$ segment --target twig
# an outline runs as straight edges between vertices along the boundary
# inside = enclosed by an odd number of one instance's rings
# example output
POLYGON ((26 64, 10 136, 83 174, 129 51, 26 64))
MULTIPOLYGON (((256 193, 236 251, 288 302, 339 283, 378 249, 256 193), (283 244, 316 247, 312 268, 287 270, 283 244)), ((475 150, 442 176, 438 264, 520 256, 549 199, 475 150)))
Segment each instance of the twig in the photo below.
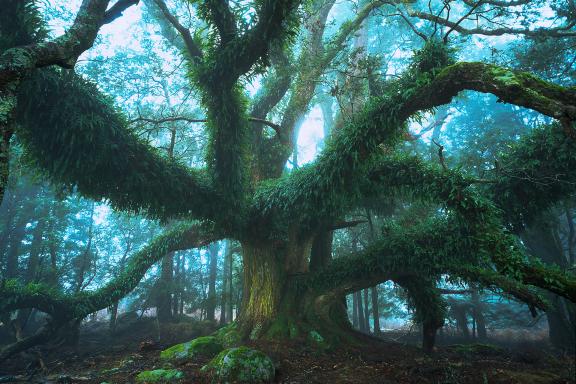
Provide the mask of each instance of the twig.
POLYGON ((448 170, 447 166, 446 165, 444 156, 443 152, 444 150, 444 146, 440 145, 435 139, 432 139, 432 142, 439 148, 438 151, 439 160, 444 170, 448 170))

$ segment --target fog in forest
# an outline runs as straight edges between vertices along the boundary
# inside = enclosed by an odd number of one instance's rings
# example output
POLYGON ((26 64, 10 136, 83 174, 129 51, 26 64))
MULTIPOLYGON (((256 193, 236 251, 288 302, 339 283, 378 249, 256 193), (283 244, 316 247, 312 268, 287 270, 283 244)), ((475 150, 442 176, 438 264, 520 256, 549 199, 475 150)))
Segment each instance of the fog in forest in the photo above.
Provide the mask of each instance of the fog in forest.
POLYGON ((576 4, 574 0, 257 0, 0 0, 0 383, 519 383, 576 383, 576 4))

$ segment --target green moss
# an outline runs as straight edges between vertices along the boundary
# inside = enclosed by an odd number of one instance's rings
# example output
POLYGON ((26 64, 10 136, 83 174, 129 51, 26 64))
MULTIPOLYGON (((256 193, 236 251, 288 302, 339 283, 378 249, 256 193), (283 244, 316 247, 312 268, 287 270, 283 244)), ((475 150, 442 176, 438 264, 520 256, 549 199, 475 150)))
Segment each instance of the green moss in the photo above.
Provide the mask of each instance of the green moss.
POLYGON ((156 370, 152 370, 140 372, 136 377, 136 382, 145 384, 154 383, 180 383, 184 379, 184 375, 181 371, 174 369, 158 369, 156 370))
POLYGON ((202 369, 202 371, 211 374, 214 381, 221 383, 270 383, 274 379, 275 373, 275 368, 271 359, 262 352, 246 347, 238 347, 229 349, 223 351, 206 365, 202 369))
POLYGON ((223 346, 225 348, 230 348, 236 346, 238 346, 241 341, 241 336, 237 328, 237 324, 238 323, 234 322, 218 330, 214 335, 223 346))
POLYGON ((161 352, 160 358, 166 360, 170 360, 190 358, 197 356, 211 357, 223 350, 223 346, 218 338, 214 336, 203 336, 195 339, 191 341, 175 345, 161 352))
POLYGON ((307 339, 309 344, 318 349, 323 350, 327 349, 331 346, 330 345, 326 339, 317 331, 316 330, 312 330, 308 332, 308 336, 307 339))

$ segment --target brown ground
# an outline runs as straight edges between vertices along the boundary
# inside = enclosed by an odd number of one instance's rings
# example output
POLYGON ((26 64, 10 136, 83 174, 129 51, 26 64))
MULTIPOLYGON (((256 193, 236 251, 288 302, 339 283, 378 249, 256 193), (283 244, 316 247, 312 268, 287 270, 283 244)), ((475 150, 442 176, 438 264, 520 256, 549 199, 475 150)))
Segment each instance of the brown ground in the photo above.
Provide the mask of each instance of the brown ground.
MULTIPOLYGON (((321 353, 297 342, 287 343, 260 342, 251 345, 267 353, 278 364, 276 383, 325 383, 329 384, 348 383, 400 383, 445 384, 490 383, 547 384, 576 383, 574 356, 554 354, 535 342, 511 348, 497 348, 478 344, 441 346, 431 358, 422 353, 417 347, 390 341, 375 341, 371 337, 363 348, 351 348, 321 353)), ((92 326, 88 332, 84 332, 78 350, 60 349, 42 354, 43 370, 39 363, 38 354, 34 353, 12 360, 0 367, 0 382, 29 383, 84 383, 88 384, 113 383, 131 383, 138 372, 160 367, 159 350, 176 343, 186 341, 211 331, 208 325, 177 324, 160 330, 162 343, 152 341, 158 338, 158 328, 153 321, 147 320, 128 327, 112 339, 107 336, 103 326, 92 326)), ((207 361, 199 359, 185 362, 176 367, 185 372, 187 379, 185 383, 201 384, 211 382, 198 371, 207 361)))

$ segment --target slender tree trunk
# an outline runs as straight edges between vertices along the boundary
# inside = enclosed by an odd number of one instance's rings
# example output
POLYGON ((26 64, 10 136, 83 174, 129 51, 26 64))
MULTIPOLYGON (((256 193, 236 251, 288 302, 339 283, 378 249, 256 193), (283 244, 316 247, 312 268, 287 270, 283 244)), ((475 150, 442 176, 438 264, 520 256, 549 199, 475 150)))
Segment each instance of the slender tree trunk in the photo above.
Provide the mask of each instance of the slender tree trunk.
POLYGON ((229 260, 231 256, 231 248, 229 240, 226 240, 224 244, 225 250, 225 254, 223 266, 222 281, 222 286, 221 303, 220 307, 221 309, 219 322, 221 326, 227 323, 227 305, 229 298, 228 282, 229 274, 229 269, 230 265, 229 260))
POLYGON ((374 322, 374 334, 377 336, 381 334, 380 325, 380 321, 378 293, 378 286, 376 286, 371 288, 372 310, 374 322))
POLYGON ((5 277, 9 279, 18 277, 19 273, 19 254, 21 243, 26 233, 26 222, 22 220, 18 220, 17 225, 10 235, 9 247, 7 252, 6 261, 6 266, 5 277))
POLYGON ((474 288, 471 295, 473 306, 473 314, 475 321, 475 327, 477 335, 480 340, 485 340, 487 337, 486 322, 484 317, 483 308, 478 292, 476 288, 474 288))
POLYGON ((168 322, 172 320, 172 297, 173 275, 173 270, 174 252, 171 252, 163 257, 161 267, 161 275, 158 283, 157 306, 157 317, 160 322, 168 322))
POLYGON ((352 317, 353 321, 353 327, 358 330, 360 326, 358 309, 357 296, 356 292, 352 294, 352 303, 353 313, 352 317))
POLYGON ((368 289, 364 289, 363 291, 364 303, 364 310, 365 328, 367 333, 370 333, 370 323, 369 321, 370 317, 369 304, 368 289))
POLYGON ((356 301, 358 306, 359 326, 361 332, 366 333, 369 331, 366 329, 366 325, 364 308, 362 295, 362 291, 358 291, 355 293, 357 296, 356 301))
POLYGON ((116 332, 117 320, 118 309, 119 303, 117 300, 110 308, 109 333, 113 334, 116 332))
POLYGON ((452 308, 457 327, 460 331, 463 337, 469 340, 470 336, 470 332, 469 332, 467 316, 465 307, 458 305, 454 305, 452 308))
POLYGON ((233 265, 234 259, 233 254, 230 250, 228 261, 228 302, 226 318, 231 322, 234 320, 233 315, 234 317, 233 310, 233 291, 234 293, 233 284, 233 265))
POLYGON ((216 292, 217 265, 218 256, 218 252, 219 248, 218 243, 213 243, 209 248, 209 281, 208 288, 207 311, 207 320, 211 321, 215 321, 215 312, 217 299, 216 292))
POLYGON ((181 294, 181 271, 180 272, 181 264, 181 258, 179 254, 175 254, 176 264, 174 271, 174 280, 173 299, 172 306, 173 304, 172 312, 173 316, 178 315, 179 303, 180 298, 181 294))

